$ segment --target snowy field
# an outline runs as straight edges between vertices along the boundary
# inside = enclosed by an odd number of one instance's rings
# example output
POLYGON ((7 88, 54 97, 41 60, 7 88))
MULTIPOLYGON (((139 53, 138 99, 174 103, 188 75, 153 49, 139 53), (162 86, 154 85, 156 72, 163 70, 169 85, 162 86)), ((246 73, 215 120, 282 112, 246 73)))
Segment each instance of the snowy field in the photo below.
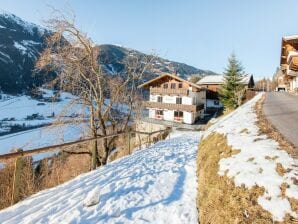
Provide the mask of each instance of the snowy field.
POLYGON ((214 131, 227 136, 228 144, 235 149, 239 149, 240 153, 234 155, 228 158, 221 159, 219 163, 219 175, 225 175, 234 180, 236 186, 245 186, 249 189, 256 185, 265 189, 265 194, 258 198, 258 202, 263 208, 271 213, 274 221, 282 221, 287 213, 298 219, 298 211, 291 207, 288 197, 298 200, 298 186, 293 181, 297 178, 298 170, 298 160, 292 158, 286 151, 280 150, 279 144, 274 139, 268 139, 267 135, 261 134, 257 124, 257 116, 254 110, 255 103, 263 96, 260 94, 253 99, 222 119, 218 121, 205 132, 204 139, 214 131), (279 175, 276 170, 278 163, 287 171, 283 176, 279 175), (285 192, 286 197, 282 196, 281 187, 283 183, 289 184, 285 192))
POLYGON ((17 204, 0 212, 0 219, 2 224, 41 223, 135 223, 183 223, 188 224, 197 223, 198 217, 196 206, 197 185, 196 172, 196 156, 201 132, 176 132, 167 140, 161 141, 145 149, 136 152, 131 155, 118 160, 96 170, 79 176, 73 180, 54 188, 40 192, 17 204))
MULTIPOLYGON (((53 102, 39 101, 23 95, 19 96, 15 96, 4 94, 3 93, 0 102, 0 133, 5 131, 15 124, 22 125, 28 127, 53 123, 57 117, 62 114, 64 115, 64 119, 71 119, 79 114, 86 114, 86 108, 81 105, 72 105, 74 96, 68 93, 62 93, 59 97, 59 101, 53 102), (28 120, 28 116, 32 116, 34 114, 39 116, 28 120), (71 105, 71 110, 65 111, 65 108, 71 105)), ((71 124, 60 127, 51 127, 37 128, 6 135, 0 136, 0 154, 8 153, 15 149, 20 148, 25 150, 62 143, 70 141, 77 140, 82 137, 84 132, 86 131, 87 125, 69 125, 71 124)), ((44 89, 42 89, 44 99, 51 99, 53 96, 53 91, 44 89)))

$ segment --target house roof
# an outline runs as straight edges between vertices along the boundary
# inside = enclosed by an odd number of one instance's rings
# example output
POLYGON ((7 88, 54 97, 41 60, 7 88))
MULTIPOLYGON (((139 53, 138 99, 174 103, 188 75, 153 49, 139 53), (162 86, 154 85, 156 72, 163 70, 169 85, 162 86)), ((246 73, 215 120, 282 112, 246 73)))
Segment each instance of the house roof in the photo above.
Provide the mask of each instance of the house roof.
POLYGON ((283 66, 287 64, 287 59, 289 51, 293 50, 297 50, 298 48, 298 35, 290 35, 292 36, 288 36, 282 37, 281 50, 280 65, 283 66), (290 45, 294 48, 292 50, 290 47, 290 49, 286 47, 286 45, 290 45))
MULTIPOLYGON (((195 84, 200 85, 213 84, 217 84, 220 85, 224 83, 224 76, 222 75, 209 75, 211 76, 206 76, 204 77, 195 84)), ((248 84, 250 80, 252 75, 245 75, 242 79, 242 83, 244 84, 248 84)))
POLYGON ((201 84, 221 84, 225 81, 224 80, 222 75, 208 75, 210 76, 206 76, 199 80, 196 84, 200 85, 201 84))
POLYGON ((293 40, 297 40, 298 39, 298 35, 289 35, 291 36, 287 36, 283 37, 283 40, 288 41, 293 40))
POLYGON ((168 76, 169 77, 170 77, 179 81, 184 82, 190 85, 191 86, 201 89, 202 87, 196 84, 183 79, 176 75, 167 73, 163 73, 163 74, 142 84, 137 87, 139 88, 143 88, 147 87, 152 83, 153 83, 158 80, 168 76))

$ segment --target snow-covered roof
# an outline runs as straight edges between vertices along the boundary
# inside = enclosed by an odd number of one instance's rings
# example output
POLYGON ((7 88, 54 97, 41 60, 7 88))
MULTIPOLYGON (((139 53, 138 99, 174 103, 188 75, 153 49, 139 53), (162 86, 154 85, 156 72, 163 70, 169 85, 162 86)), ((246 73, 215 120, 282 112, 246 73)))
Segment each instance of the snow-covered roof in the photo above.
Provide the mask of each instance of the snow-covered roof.
POLYGON ((224 80, 222 75, 208 75, 210 76, 206 76, 202 78, 202 79, 197 82, 198 85, 203 84, 222 84, 224 80))
MULTIPOLYGON (((220 85, 224 83, 224 76, 222 75, 209 75, 211 76, 206 76, 204 77, 195 84, 200 85, 213 84, 217 84, 220 85)), ((250 80, 251 76, 252 75, 245 75, 242 80, 243 85, 244 84, 248 84, 250 80)))
POLYGON ((298 35, 289 35, 291 36, 287 36, 283 37, 283 40, 287 41, 291 40, 298 39, 298 35))

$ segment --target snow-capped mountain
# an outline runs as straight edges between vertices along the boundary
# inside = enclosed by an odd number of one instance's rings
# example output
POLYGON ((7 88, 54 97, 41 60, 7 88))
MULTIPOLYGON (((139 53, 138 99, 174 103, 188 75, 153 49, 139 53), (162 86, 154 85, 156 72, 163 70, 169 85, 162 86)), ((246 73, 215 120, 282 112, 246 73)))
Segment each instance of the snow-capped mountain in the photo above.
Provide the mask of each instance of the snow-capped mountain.
MULTIPOLYGON (((120 72, 124 69, 124 63, 120 63, 127 57, 135 55, 141 58, 143 58, 147 55, 143 53, 136 50, 118 46, 114 45, 100 45, 100 61, 104 66, 107 72, 111 73, 120 72)), ((153 77, 163 72, 172 73, 178 73, 182 78, 186 78, 193 74, 197 74, 202 76, 207 75, 218 75, 212 71, 199 69, 189 65, 182 63, 171 61, 157 56, 153 62, 153 71, 151 75, 153 77)))
MULTIPOLYGON (((35 86, 39 86, 47 82, 41 76, 33 74, 34 64, 40 53, 44 49, 46 36, 50 35, 50 31, 32 23, 27 22, 16 16, 7 12, 0 10, 0 91, 8 93, 15 93, 26 92, 35 86)), ((114 45, 100 45, 101 48, 99 60, 107 73, 112 74, 125 71, 124 59, 132 55, 137 55, 141 57, 146 55, 138 51, 114 45)), ((213 72, 203 70, 181 63, 170 61, 159 57, 154 60, 154 71, 146 76, 143 81, 155 77, 162 72, 177 72, 183 78, 185 78, 192 74, 214 74, 213 72)))
POLYGON ((43 81, 32 75, 32 71, 34 67, 35 62, 43 48, 43 45, 45 38, 49 33, 48 31, 34 24, 25 21, 14 15, 4 11, 0 11, 0 90, 7 92, 19 92, 30 88, 34 85, 39 85, 43 81))

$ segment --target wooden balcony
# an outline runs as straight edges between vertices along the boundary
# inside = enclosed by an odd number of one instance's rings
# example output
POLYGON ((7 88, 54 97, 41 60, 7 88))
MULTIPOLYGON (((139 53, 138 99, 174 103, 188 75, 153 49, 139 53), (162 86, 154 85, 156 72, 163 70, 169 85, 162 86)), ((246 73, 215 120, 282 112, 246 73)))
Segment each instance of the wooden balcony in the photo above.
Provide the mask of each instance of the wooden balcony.
POLYGON ((290 61, 289 64, 289 69, 294 71, 298 71, 298 55, 293 55, 295 56, 292 56, 290 61))
POLYGON ((163 103, 147 101, 144 101, 143 103, 144 107, 149 108, 165 109, 169 110, 184 111, 193 112, 197 112, 203 109, 204 109, 204 104, 196 105, 189 105, 181 104, 163 103))
POLYGON ((181 89, 177 88, 176 89, 166 88, 152 88, 151 86, 150 90, 150 94, 154 94, 167 95, 177 95, 188 96, 189 94, 189 90, 187 89, 179 88, 181 89))

